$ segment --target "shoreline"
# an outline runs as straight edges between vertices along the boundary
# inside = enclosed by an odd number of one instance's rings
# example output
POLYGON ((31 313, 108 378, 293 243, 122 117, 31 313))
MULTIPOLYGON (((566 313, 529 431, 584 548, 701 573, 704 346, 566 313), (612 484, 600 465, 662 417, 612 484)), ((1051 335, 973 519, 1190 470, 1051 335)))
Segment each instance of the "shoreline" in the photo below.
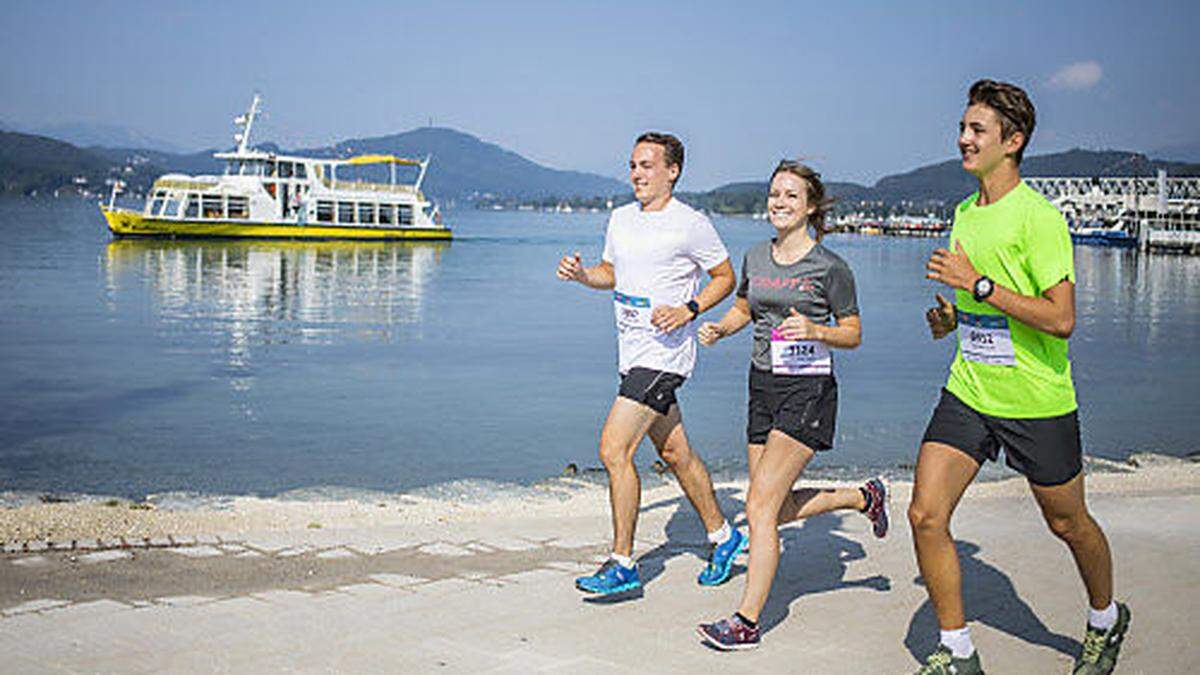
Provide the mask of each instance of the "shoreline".
MULTIPOLYGON (((219 496, 181 506, 167 499, 158 505, 153 498, 145 502, 91 496, 68 502, 29 503, 0 507, 0 552, 13 553, 53 550, 95 550, 112 548, 184 546, 254 533, 336 529, 465 524, 496 520, 569 518, 585 514, 600 516, 608 514, 606 483, 574 477, 561 477, 507 492, 492 490, 496 483, 464 481, 402 494, 364 492, 351 498, 334 499, 242 496, 219 496)), ((1093 459, 1088 465, 1087 493, 1136 496, 1200 492, 1200 461, 1161 455, 1141 454, 1124 463, 1093 459)), ((1028 487, 1020 476, 975 482, 964 498, 975 500, 1028 495, 1028 487)), ((673 480, 653 476, 644 478, 643 505, 681 494, 673 480)), ((720 499, 738 509, 744 502, 747 479, 713 481, 720 499)), ((893 519, 901 517, 911 492, 912 480, 888 480, 892 495, 893 519)), ((798 484, 822 487, 854 485, 857 481, 802 477, 798 484)))

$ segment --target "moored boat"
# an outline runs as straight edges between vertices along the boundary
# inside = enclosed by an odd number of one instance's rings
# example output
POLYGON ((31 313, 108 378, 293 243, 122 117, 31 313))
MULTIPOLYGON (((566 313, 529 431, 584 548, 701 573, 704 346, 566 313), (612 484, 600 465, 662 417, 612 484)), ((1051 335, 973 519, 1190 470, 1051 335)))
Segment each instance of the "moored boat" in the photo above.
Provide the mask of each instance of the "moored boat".
POLYGON ((109 204, 100 206, 110 231, 118 236, 227 237, 314 239, 411 240, 450 240, 452 231, 441 223, 438 209, 420 190, 431 158, 413 159, 391 155, 371 154, 337 159, 278 154, 249 147, 250 132, 259 113, 260 98, 256 95, 247 113, 237 118, 236 149, 213 154, 226 163, 225 174, 192 176, 170 173, 156 179, 141 211, 115 208, 116 185, 109 204), (344 174, 368 166, 386 166, 389 176, 387 182, 338 178, 339 168, 344 174), (396 179, 398 170, 417 173, 411 183, 396 179))
POLYGON ((1073 244, 1080 244, 1116 247, 1134 247, 1137 243, 1136 237, 1125 229, 1119 222, 1111 225, 1098 221, 1094 221, 1069 228, 1073 244))

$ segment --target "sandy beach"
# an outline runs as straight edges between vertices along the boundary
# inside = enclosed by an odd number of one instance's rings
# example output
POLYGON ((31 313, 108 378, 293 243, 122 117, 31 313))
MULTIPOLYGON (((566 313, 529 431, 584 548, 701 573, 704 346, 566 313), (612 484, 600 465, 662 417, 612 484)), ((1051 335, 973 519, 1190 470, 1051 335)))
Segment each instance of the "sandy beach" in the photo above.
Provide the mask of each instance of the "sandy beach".
MULTIPOLYGON (((675 484, 658 485, 645 491, 636 547, 646 588, 638 597, 592 602, 575 591, 570 579, 593 568, 606 552, 609 528, 606 490, 596 484, 562 478, 517 497, 461 502, 407 496, 367 501, 296 501, 238 498, 209 509, 148 509, 126 502, 31 504, 0 510, 0 648, 4 672, 296 671, 311 672, 685 672, 722 667, 738 670, 911 673, 936 636, 936 625, 917 575, 904 513, 911 485, 893 483, 893 531, 884 541, 870 537, 866 520, 855 514, 829 514, 784 529, 780 574, 765 613, 763 646, 751 653, 721 654, 703 647, 693 636, 694 625, 731 612, 742 590, 744 566, 722 587, 707 590, 694 583, 706 551, 702 529, 675 484)), ((1079 645, 1085 601, 1067 550, 1046 531, 1022 481, 1009 480, 972 486, 956 520, 970 620, 988 673, 1066 672, 1079 645)), ((1189 619, 1200 593, 1200 463, 1142 454, 1119 472, 1095 472, 1088 478, 1089 502, 1113 542, 1119 597, 1130 603, 1135 615, 1119 673, 1187 672, 1200 658, 1189 619)), ((741 511, 744 482, 716 486, 726 510, 741 511)))

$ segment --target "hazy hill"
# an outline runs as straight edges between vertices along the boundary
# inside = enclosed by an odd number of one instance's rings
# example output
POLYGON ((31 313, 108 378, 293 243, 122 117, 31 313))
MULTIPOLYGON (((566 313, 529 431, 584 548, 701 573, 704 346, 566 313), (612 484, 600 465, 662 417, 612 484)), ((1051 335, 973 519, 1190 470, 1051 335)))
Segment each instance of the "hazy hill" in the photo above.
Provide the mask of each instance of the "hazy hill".
POLYGON ((552 169, 538 164, 500 146, 485 142, 472 135, 448 128, 427 127, 387 136, 346 140, 332 147, 302 150, 297 153, 328 157, 368 153, 392 154, 416 157, 433 156, 423 190, 439 199, 465 199, 487 195, 496 195, 525 199, 553 196, 589 196, 617 194, 628 190, 624 183, 594 174, 552 169))
POLYGON ((86 149, 112 162, 119 164, 129 164, 146 163, 161 170, 160 174, 168 171, 190 174, 218 174, 224 172, 224 162, 217 160, 211 155, 218 150, 206 150, 195 153, 179 154, 155 150, 125 147, 102 147, 94 146, 86 149))
POLYGON ((1192 141, 1194 142, 1176 144, 1162 147, 1148 153, 1149 155, 1165 160, 1192 163, 1200 163, 1200 141, 1192 141))
POLYGON ((94 186, 102 185, 105 177, 109 174, 110 166, 104 159, 68 143, 46 137, 21 133, 0 131, 0 193, 27 194, 34 190, 44 193, 52 192, 56 188, 74 184, 74 180, 81 176, 94 186))
MULTIPOLYGON (((1074 149, 1064 152, 1026 157, 1021 165, 1022 175, 1030 177, 1044 176, 1067 177, 1118 176, 1123 175, 1152 176, 1161 168, 1174 176, 1200 176, 1200 166, 1149 159, 1145 154, 1122 151, 1094 151, 1074 149)), ((909 172, 881 178, 872 188, 872 198, 888 202, 904 200, 915 201, 933 200, 951 203, 958 201, 977 190, 977 181, 962 169, 960 160, 954 159, 919 168, 909 172)))
MULTIPOLYGON (((540 200, 578 197, 587 198, 627 195, 630 188, 621 181, 593 174, 548 168, 469 134, 445 128, 426 127, 388 136, 347 140, 333 146, 294 151, 299 154, 321 157, 343 157, 370 152, 418 157, 434 155, 424 187, 436 201, 491 199, 540 200)), ((219 174, 223 168, 210 151, 182 154, 143 149, 96 147, 84 149, 52 138, 14 132, 0 132, 0 192, 24 194, 34 190, 44 193, 73 184, 76 177, 83 176, 94 191, 108 176, 119 175, 136 190, 145 190, 156 175, 168 172, 219 174)), ((955 203, 975 190, 976 184, 955 159, 884 177, 871 187, 834 180, 826 184, 832 196, 847 206, 866 201, 894 204, 902 201, 955 203)), ((1074 151, 1026 157, 1021 168, 1025 176, 1076 176, 1153 175, 1162 167, 1172 176, 1200 176, 1200 165, 1154 160, 1142 154, 1122 151, 1074 151)), ((696 207, 719 213, 744 213, 764 210, 766 189, 765 181, 731 183, 707 192, 681 195, 696 207)), ((286 152, 266 142, 258 147, 271 151, 286 152)))
MULTIPOLYGON (((453 199, 465 200, 486 195, 495 195, 520 199, 534 198, 609 195, 628 190, 624 183, 594 174, 553 169, 540 165, 497 145, 484 142, 474 136, 448 128, 427 127, 393 135, 345 140, 333 146, 286 151, 270 142, 256 147, 270 151, 320 157, 342 157, 372 153, 418 157, 433 156, 423 188, 425 192, 438 200, 453 199)), ((114 162, 125 163, 140 157, 161 169, 186 173, 220 173, 224 164, 212 158, 212 151, 181 155, 151 150, 124 148, 89 148, 114 162)))
MULTIPOLYGON (((726 184, 704 193, 684 193, 680 195, 681 199, 694 207, 715 213, 740 214, 765 211, 768 186, 767 181, 749 181, 726 184)), ((826 183, 827 194, 839 202, 857 202, 871 198, 871 188, 854 183, 831 181, 826 183)))
POLYGON ((24 130, 29 133, 58 139, 80 147, 98 146, 149 149, 173 153, 183 153, 184 149, 172 143, 145 135, 117 125, 97 123, 76 122, 40 126, 24 130))
MULTIPOLYGON (((843 204, 852 205, 858 202, 868 201, 895 204, 902 201, 956 203, 976 190, 978 185, 973 177, 962 170, 960 161, 956 159, 918 168, 908 172, 884 177, 870 187, 849 183, 831 181, 826 184, 829 194, 843 204)), ((1142 154, 1122 151, 1091 151, 1075 149, 1065 152, 1026 157, 1022 163, 1022 172, 1026 177, 1042 176, 1083 177, 1128 175, 1154 176, 1161 167, 1173 176, 1200 176, 1200 165, 1153 160, 1142 154)), ((746 213, 765 210, 767 182, 738 182, 724 185, 708 192, 687 194, 687 199, 696 207, 719 213, 746 213)))

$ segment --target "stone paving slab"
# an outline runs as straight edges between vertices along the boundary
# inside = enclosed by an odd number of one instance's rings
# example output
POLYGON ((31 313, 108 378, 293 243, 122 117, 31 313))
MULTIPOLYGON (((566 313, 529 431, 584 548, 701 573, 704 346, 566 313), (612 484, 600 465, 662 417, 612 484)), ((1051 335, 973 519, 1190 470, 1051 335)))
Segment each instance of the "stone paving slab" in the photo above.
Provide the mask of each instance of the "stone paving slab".
POLYGON ((132 557, 132 553, 124 550, 106 550, 80 555, 76 558, 80 564, 93 564, 128 559, 132 557))

